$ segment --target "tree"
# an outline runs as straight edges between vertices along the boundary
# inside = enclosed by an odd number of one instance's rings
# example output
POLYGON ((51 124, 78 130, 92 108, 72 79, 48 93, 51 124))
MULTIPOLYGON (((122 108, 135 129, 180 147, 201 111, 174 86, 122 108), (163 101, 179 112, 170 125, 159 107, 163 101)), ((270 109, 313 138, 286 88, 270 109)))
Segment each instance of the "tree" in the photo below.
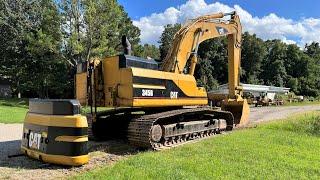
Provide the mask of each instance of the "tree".
POLYGON ((139 44, 138 46, 135 46, 134 53, 135 56, 137 56, 145 58, 149 57, 154 59, 158 60, 160 56, 159 47, 158 49, 155 45, 145 44, 143 46, 139 44))
POLYGON ((166 25, 158 43, 160 44, 159 48, 160 52, 160 58, 161 60, 165 59, 166 56, 171 46, 175 33, 181 28, 181 24, 170 24, 166 25))
POLYGON ((299 82, 297 78, 290 78, 287 83, 287 85, 290 89, 292 91, 296 94, 299 94, 299 90, 298 92, 299 88, 299 83, 298 85, 299 82))
POLYGON ((120 46, 121 38, 124 34, 128 37, 131 44, 134 47, 139 41, 140 30, 132 24, 132 22, 128 15, 120 5, 114 0, 85 0, 84 3, 85 14, 84 15, 86 29, 86 35, 87 33, 85 48, 86 46, 86 51, 85 56, 87 61, 91 57, 102 57, 116 55, 118 52, 120 46))
POLYGON ((286 51, 285 66, 288 76, 294 77, 295 78, 303 76, 306 76, 307 74, 308 69, 307 68, 307 58, 303 52, 301 51, 297 45, 291 44, 290 46, 289 44, 286 51))
POLYGON ((206 90, 209 91, 217 88, 219 84, 218 84, 217 80, 213 77, 214 68, 211 64, 211 63, 209 59, 199 59, 199 61, 197 65, 196 66, 195 76, 197 80, 197 84, 200 86, 205 87, 206 90))
POLYGON ((84 27, 84 21, 83 17, 84 11, 83 7, 82 0, 61 0, 58 5, 59 5, 59 10, 62 19, 61 22, 62 31, 64 39, 63 43, 64 59, 68 62, 73 66, 76 66, 79 62, 83 61, 84 54, 85 50, 84 41, 85 36, 84 27))
POLYGON ((0 39, 0 60, 1 64, 0 69, 0 73, 1 77, 7 78, 11 83, 11 87, 14 94, 19 94, 24 89, 22 84, 28 75, 27 68, 29 64, 29 57, 27 51, 27 47, 28 43, 27 34, 30 32, 35 32, 37 29, 38 24, 37 24, 39 16, 38 9, 40 9, 40 2, 38 1, 26 2, 28 1, 8 0, 0 1, 0 30, 1 34, 0 39))
POLYGON ((319 43, 314 42, 309 45, 306 45, 305 48, 304 52, 305 52, 304 60, 306 65, 305 67, 306 71, 306 75, 300 79, 301 93, 302 91, 305 95, 312 96, 319 96, 320 94, 320 50, 319 43))
POLYGON ((320 49, 319 42, 312 42, 312 43, 308 45, 309 44, 306 44, 305 49, 305 53, 312 58, 314 58, 320 61, 320 49))
POLYGON ((261 84, 260 80, 261 81, 258 77, 261 72, 261 68, 262 62, 265 57, 267 53, 265 45, 263 40, 259 38, 257 38, 255 34, 251 35, 247 32, 246 31, 243 35, 241 57, 242 77, 242 82, 244 83, 261 84))
MULTIPOLYGON (((28 42, 27 47, 29 66, 28 64, 27 71, 30 77, 36 78, 36 82, 34 79, 27 78, 23 81, 28 84, 27 89, 32 89, 37 93, 38 97, 45 98, 49 98, 49 89, 54 88, 58 82, 65 84, 69 84, 65 81, 68 79, 63 79, 64 76, 56 76, 62 72, 67 74, 67 68, 62 69, 57 66, 63 66, 63 64, 60 51, 62 39, 60 28, 60 24, 61 20, 56 4, 51 0, 41 0, 40 3, 40 7, 42 7, 38 9, 38 17, 36 20, 37 30, 28 32, 26 37, 28 42)), ((63 92, 55 92, 55 94, 63 95, 63 92)), ((60 85, 56 90, 63 89, 60 85)))
POLYGON ((263 72, 261 73, 260 78, 263 79, 265 84, 270 85, 279 86, 283 87, 285 84, 287 76, 286 69, 284 65, 284 60, 286 56, 285 51, 286 53, 286 44, 285 44, 279 40, 273 40, 271 41, 267 41, 266 44, 267 42, 268 53, 263 62, 262 69, 263 67, 263 72))
MULTIPOLYGON (((199 46, 198 53, 199 58, 208 61, 211 67, 211 72, 209 72, 212 76, 214 80, 212 81, 216 81, 220 83, 218 84, 222 84, 227 83, 228 79, 228 67, 227 46, 227 39, 224 37, 220 38, 212 39, 202 42, 199 46)), ((198 66, 200 68, 195 70, 197 71, 202 68, 206 68, 204 67, 198 66)), ((215 84, 215 82, 209 82, 209 84, 215 84)), ((206 64, 205 62, 204 65, 206 64)))

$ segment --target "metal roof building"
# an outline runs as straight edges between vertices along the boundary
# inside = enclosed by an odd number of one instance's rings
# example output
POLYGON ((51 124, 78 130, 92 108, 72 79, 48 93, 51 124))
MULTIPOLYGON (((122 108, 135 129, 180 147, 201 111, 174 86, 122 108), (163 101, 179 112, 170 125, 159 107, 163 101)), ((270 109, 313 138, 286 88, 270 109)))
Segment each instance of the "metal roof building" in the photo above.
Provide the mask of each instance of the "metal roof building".
MULTIPOLYGON (((243 87, 243 91, 245 92, 249 92, 255 95, 256 94, 263 93, 283 93, 285 94, 289 92, 290 88, 282 87, 271 86, 261 85, 249 84, 245 84, 241 83, 241 84, 243 87)), ((224 85, 220 85, 217 90, 213 90, 208 93, 224 94, 228 94, 228 84, 222 84, 224 85)))

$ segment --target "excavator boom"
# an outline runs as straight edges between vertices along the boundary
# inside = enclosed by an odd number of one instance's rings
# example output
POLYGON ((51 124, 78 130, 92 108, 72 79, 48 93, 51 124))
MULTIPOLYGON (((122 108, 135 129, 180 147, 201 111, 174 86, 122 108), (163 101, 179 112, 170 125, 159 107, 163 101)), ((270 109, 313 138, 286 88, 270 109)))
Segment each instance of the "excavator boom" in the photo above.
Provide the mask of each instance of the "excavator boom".
POLYGON ((201 16, 193 20, 185 25, 175 34, 172 46, 163 62, 161 69, 164 71, 173 72, 183 74, 187 65, 187 61, 190 61, 190 65, 188 74, 193 75, 197 61, 197 53, 200 42, 218 37, 227 36, 228 44, 228 74, 229 94, 228 99, 224 100, 222 107, 224 109, 232 112, 236 120, 236 124, 246 124, 249 113, 249 107, 245 99, 242 99, 242 88, 239 81, 240 79, 239 75, 241 55, 241 41, 242 29, 239 17, 235 12, 230 13, 223 13, 201 16), (232 17, 228 20, 220 19, 230 15, 232 17))

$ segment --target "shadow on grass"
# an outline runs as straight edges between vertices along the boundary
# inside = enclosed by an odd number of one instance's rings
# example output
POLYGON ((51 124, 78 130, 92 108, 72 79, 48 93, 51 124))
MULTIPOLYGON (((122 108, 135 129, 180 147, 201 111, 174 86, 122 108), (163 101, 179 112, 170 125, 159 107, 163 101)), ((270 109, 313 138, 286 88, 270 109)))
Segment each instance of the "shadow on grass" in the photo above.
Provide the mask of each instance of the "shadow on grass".
POLYGON ((141 151, 145 151, 143 149, 139 149, 130 145, 129 144, 126 140, 122 139, 112 139, 114 140, 100 141, 89 141, 88 146, 88 148, 89 152, 93 152, 98 151, 104 152, 110 154, 123 156, 126 155, 131 155, 136 154, 141 151))
MULTIPOLYGON (((44 169, 51 170, 68 169, 77 168, 79 167, 74 167, 59 165, 50 164, 37 160, 28 157, 24 155, 13 157, 9 157, 9 156, 21 154, 20 150, 20 146, 21 140, 15 140, 11 141, 0 142, 0 167, 4 167, 18 169, 44 169)), ((109 140, 107 141, 98 141, 100 142, 90 141, 88 143, 88 149, 89 153, 101 152, 105 153, 101 158, 109 159, 110 157, 117 156, 123 156, 136 154, 142 151, 131 146, 124 140, 109 140)), ((78 168, 85 168, 86 165, 78 168)), ((88 166, 92 166, 89 164, 92 162, 89 162, 88 166)))

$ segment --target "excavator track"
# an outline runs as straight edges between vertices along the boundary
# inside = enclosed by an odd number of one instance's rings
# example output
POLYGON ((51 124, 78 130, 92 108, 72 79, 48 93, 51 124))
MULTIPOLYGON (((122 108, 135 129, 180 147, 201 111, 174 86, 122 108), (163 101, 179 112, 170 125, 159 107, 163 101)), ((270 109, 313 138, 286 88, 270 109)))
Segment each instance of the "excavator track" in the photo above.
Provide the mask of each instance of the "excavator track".
POLYGON ((210 108, 191 108, 187 109, 180 109, 142 116, 131 120, 129 124, 127 137, 130 144, 138 147, 147 148, 155 150, 160 150, 183 144, 187 142, 211 136, 217 134, 225 130, 229 131, 232 130, 234 121, 233 116, 230 112, 226 111, 217 110, 210 108), (194 118, 187 119, 192 116, 194 118), (183 129, 184 127, 188 130, 183 129))

